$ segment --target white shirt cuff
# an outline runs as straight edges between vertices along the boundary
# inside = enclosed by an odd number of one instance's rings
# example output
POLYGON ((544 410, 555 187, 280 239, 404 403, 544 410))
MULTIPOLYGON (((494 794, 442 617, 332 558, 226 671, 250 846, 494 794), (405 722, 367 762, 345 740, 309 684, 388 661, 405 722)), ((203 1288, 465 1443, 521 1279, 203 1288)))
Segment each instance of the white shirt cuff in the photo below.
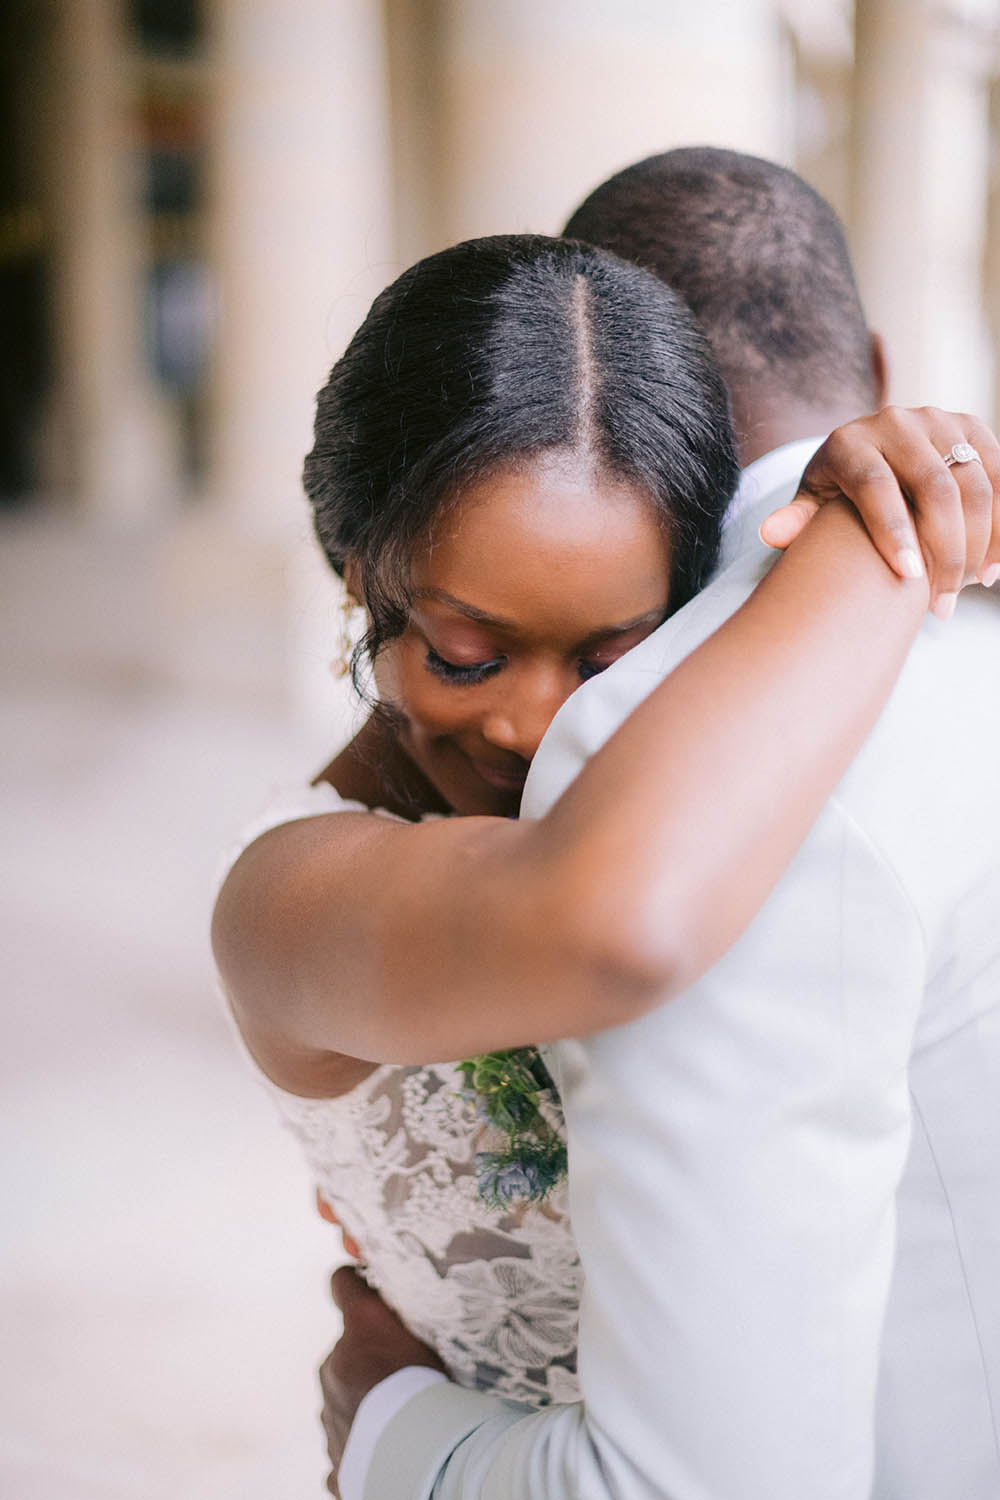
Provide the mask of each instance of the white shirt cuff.
POLYGON ((409 1366, 392 1374, 377 1385, 365 1396, 360 1404, 347 1440, 338 1473, 338 1484, 341 1500, 362 1500, 369 1467, 376 1446, 388 1424, 411 1398, 430 1385, 447 1379, 441 1372, 425 1366, 409 1366))

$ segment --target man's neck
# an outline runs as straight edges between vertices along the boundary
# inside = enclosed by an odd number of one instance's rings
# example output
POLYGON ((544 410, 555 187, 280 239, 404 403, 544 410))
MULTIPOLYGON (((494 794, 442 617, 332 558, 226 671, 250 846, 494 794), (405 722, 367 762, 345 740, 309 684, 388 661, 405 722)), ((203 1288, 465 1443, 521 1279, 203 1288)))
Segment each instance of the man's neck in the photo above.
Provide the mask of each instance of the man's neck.
POLYGON ((866 413, 859 405, 857 396, 846 395, 841 401, 811 404, 783 396, 753 393, 745 401, 735 390, 732 394, 733 418, 741 467, 745 468, 763 455, 790 442, 815 435, 828 433, 837 427, 866 413))

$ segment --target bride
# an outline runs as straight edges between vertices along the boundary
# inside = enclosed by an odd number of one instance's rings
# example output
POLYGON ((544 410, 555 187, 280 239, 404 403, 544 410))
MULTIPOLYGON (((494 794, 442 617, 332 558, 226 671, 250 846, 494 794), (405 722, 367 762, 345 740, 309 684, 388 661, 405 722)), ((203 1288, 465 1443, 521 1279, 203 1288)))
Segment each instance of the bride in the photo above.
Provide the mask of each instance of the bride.
MULTIPOLYGON (((727 949, 755 914, 878 714, 918 628, 908 595, 928 584, 912 577, 869 597, 874 547, 843 501, 824 508, 681 682, 668 677, 601 750, 544 819, 516 822, 522 789, 541 736, 572 691, 636 645, 701 587, 715 563, 723 517, 739 476, 725 390, 708 349, 680 301, 651 275, 577 243, 516 235, 466 243, 417 264, 381 295, 320 395, 305 480, 321 545, 368 620, 357 666, 371 665, 377 703, 359 735, 313 782, 283 799, 251 830, 218 898, 212 933, 220 973, 244 1041, 305 1148, 323 1198, 363 1253, 366 1277, 459 1382, 536 1404, 573 1399, 579 1271, 564 1204, 561 1117, 535 1044, 619 1025, 686 987, 727 949), (726 691, 750 649, 786 676, 801 744, 791 767, 783 734, 762 703, 730 711, 726 691), (752 865, 699 835, 722 811, 736 847, 756 849, 752 865), (719 776, 711 749, 753 745, 719 776)), ((848 490, 858 451, 873 442, 871 423, 843 428, 829 459, 848 490)), ((940 515, 919 540, 940 544, 940 515)))

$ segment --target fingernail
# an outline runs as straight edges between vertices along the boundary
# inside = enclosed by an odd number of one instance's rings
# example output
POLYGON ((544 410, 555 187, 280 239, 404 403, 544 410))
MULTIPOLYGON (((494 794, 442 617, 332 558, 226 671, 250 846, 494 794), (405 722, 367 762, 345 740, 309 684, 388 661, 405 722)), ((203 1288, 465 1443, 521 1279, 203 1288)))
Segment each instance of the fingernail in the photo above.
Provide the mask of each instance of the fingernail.
POLYGON ((940 593, 935 599, 931 607, 931 611, 939 620, 946 621, 952 617, 956 606, 958 596, 956 592, 940 593))
POLYGON ((902 576, 912 579, 920 579, 924 574, 922 560, 918 552, 912 548, 904 548, 898 555, 898 569, 902 576))
POLYGON ((994 563, 985 569, 981 576, 981 583, 988 588, 994 586, 1000 577, 1000 563, 994 563))

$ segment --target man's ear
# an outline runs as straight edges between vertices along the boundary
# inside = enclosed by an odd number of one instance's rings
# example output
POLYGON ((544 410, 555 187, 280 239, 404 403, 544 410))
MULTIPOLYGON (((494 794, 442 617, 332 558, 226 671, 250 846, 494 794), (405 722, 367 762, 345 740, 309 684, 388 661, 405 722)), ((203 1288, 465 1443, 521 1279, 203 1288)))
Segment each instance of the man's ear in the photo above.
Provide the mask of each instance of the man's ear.
POLYGON ((875 409, 879 410, 889 402, 890 368, 885 343, 880 333, 871 331, 869 336, 870 350, 870 366, 873 389, 875 396, 875 409))

